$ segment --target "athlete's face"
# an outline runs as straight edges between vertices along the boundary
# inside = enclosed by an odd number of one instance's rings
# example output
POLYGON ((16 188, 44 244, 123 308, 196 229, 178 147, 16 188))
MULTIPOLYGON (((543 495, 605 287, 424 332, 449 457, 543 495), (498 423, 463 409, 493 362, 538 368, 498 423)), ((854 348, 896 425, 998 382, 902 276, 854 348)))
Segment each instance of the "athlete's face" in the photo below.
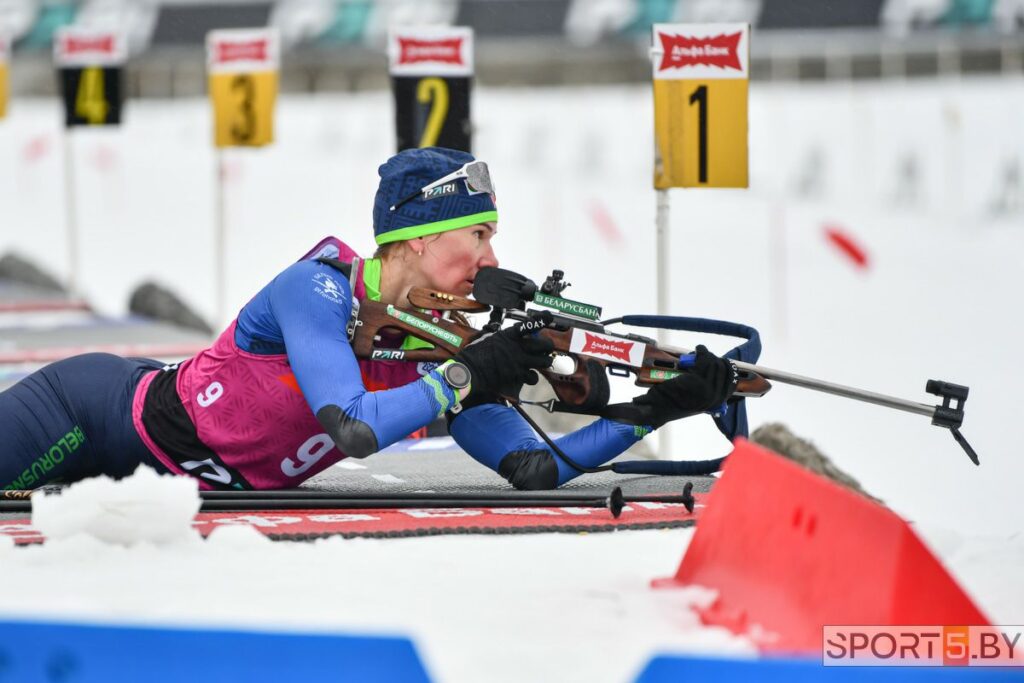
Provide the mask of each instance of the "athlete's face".
POLYGON ((495 267, 499 264, 490 242, 496 234, 496 222, 487 222, 441 233, 436 238, 428 237, 423 239, 422 256, 416 257, 427 286, 440 291, 465 296, 471 294, 476 273, 483 267, 495 267))

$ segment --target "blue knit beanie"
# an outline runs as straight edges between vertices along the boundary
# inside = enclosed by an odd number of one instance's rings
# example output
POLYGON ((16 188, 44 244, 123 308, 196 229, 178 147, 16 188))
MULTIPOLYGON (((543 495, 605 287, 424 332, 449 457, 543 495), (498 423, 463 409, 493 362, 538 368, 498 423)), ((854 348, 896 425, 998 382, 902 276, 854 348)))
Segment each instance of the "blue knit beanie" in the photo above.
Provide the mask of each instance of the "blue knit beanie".
POLYGON ((379 167, 380 182, 375 198, 373 213, 373 226, 377 245, 458 229, 480 223, 499 220, 493 196, 486 193, 470 194, 464 180, 455 181, 456 192, 452 194, 438 194, 426 200, 421 193, 392 211, 391 207, 427 185, 457 170, 475 158, 469 153, 441 147, 402 150, 379 167))

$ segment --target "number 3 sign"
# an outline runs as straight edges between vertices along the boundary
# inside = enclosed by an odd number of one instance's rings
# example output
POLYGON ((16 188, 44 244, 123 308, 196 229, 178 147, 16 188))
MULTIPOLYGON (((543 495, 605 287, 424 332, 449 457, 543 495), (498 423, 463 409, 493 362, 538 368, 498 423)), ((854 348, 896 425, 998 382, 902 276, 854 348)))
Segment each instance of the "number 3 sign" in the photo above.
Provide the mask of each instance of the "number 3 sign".
POLYGON ((209 79, 209 90, 215 117, 215 145, 219 147, 242 146, 263 146, 273 142, 273 112, 278 87, 279 43, 277 32, 272 29, 212 30, 207 36, 207 60, 209 79))
POLYGON ((661 189, 672 187, 748 187, 748 145, 749 24, 655 24, 653 28, 653 48, 656 150, 655 187, 661 189))

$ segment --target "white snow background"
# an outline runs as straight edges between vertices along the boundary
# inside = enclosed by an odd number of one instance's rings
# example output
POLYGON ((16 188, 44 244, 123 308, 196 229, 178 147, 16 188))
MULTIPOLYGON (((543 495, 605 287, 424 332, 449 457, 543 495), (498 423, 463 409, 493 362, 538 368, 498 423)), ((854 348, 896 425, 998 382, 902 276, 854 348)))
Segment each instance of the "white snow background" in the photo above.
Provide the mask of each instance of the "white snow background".
MULTIPOLYGON (((929 419, 781 385, 749 407, 752 426, 779 419, 815 444, 918 528, 995 623, 1024 623, 1024 509, 1019 492, 1024 472, 1016 441, 1024 374, 1013 353, 1023 332, 1020 273, 1023 264, 1024 78, 827 85, 752 85, 749 190, 672 190, 672 313, 738 320, 759 328, 765 345, 760 364, 928 403, 924 381, 935 377, 971 386, 964 429, 983 462, 974 468, 946 431, 929 425, 929 419), (823 236, 824 224, 840 225, 864 245, 872 259, 868 270, 855 269, 823 236)), ((234 528, 211 539, 123 547, 81 537, 0 553, 0 611, 7 614, 66 616, 122 621, 398 631, 413 634, 438 680, 590 680, 625 681, 653 651, 666 647, 750 651, 746 644, 718 631, 699 628, 684 605, 705 597, 648 590, 648 580, 673 573, 690 534, 684 531, 486 538, 468 537, 273 544, 234 528)), ((477 89, 474 96, 475 152, 492 166, 501 217, 496 247, 503 265, 540 279, 557 266, 574 285, 565 295, 603 306, 607 315, 655 312, 652 104, 649 86, 547 90, 477 89)), ((122 128, 74 133, 82 293, 102 311, 123 314, 131 288, 151 276, 174 289, 208 318, 214 316, 214 155, 206 101, 129 101, 122 128)), ((323 235, 335 233, 364 253, 372 252, 371 213, 377 166, 394 150, 390 94, 282 98, 277 109, 277 142, 269 149, 226 152, 229 299, 233 311, 323 235)), ((62 129, 57 101, 15 101, 0 128, 0 254, 12 249, 62 275, 68 272, 62 184, 62 129)), ((695 419, 671 428, 676 458, 707 458, 729 450, 708 420, 695 419)), ((726 351, 730 341, 678 335, 672 341, 726 351)))
MULTIPOLYGON (((756 653, 752 643, 721 628, 702 626, 691 607, 709 605, 716 593, 698 586, 652 590, 648 580, 672 575, 693 533, 690 529, 581 534, 551 534, 512 536, 447 536, 388 540, 335 538, 311 542, 273 542, 245 523, 219 525, 205 542, 187 523, 199 503, 195 483, 143 469, 116 484, 103 477, 74 484, 61 495, 34 494, 33 524, 51 538, 44 545, 16 548, 11 537, 0 535, 0 614, 17 618, 119 624, 214 627, 413 636, 429 672, 439 681, 631 681, 655 651, 749 657, 756 653)), ((1017 584, 1024 564, 1024 543, 935 531, 925 535, 991 619, 1008 625, 1024 613, 1024 603, 1017 584)))

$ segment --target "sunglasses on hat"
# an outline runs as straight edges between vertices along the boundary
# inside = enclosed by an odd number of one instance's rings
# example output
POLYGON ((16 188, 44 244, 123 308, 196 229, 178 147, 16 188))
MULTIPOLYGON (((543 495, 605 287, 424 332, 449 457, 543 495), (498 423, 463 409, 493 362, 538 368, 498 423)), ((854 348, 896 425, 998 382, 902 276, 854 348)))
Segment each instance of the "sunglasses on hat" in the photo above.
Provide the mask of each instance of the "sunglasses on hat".
POLYGON ((494 190, 486 162, 472 161, 464 165, 460 168, 426 185, 392 205, 389 210, 393 211, 418 196, 422 195, 427 198, 431 190, 460 179, 465 181, 469 195, 485 193, 493 194, 494 190))

